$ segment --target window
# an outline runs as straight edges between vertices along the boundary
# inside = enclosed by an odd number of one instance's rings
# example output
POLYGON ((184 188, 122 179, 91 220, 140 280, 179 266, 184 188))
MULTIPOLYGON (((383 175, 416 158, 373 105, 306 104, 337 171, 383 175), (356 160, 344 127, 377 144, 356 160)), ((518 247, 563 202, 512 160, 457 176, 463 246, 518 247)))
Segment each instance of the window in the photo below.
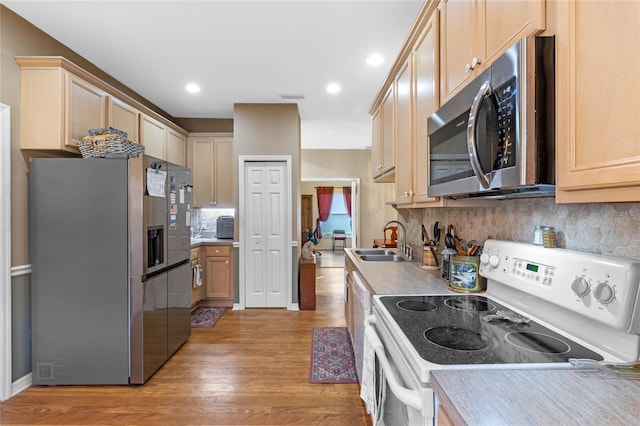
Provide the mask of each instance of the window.
POLYGON ((345 231, 347 236, 351 238, 351 219, 348 214, 344 201, 344 196, 342 192, 338 193, 334 193, 332 198, 331 213, 327 221, 321 223, 322 234, 324 238, 331 238, 334 229, 341 229, 345 231))

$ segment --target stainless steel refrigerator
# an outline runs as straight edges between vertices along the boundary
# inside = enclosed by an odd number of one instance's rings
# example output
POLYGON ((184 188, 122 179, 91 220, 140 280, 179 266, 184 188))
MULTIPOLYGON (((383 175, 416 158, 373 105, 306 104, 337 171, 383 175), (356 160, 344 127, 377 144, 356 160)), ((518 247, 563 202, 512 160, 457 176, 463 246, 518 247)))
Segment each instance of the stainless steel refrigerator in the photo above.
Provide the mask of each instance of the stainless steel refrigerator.
POLYGON ((29 176, 29 205, 32 323, 32 382, 37 385, 100 384, 142 384, 190 337, 190 240, 191 174, 189 169, 147 156, 128 159, 41 158, 31 160, 29 176))

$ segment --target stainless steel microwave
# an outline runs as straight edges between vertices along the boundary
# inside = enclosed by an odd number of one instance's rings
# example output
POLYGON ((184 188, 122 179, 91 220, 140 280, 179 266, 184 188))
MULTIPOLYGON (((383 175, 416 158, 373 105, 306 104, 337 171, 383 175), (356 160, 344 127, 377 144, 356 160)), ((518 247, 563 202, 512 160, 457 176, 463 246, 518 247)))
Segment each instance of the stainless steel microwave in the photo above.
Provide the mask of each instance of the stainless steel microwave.
POLYGON ((555 190, 555 37, 530 37, 519 40, 470 83, 428 118, 429 156, 429 179, 428 195, 434 197, 460 198, 473 197, 502 198, 541 196, 553 196, 555 190))

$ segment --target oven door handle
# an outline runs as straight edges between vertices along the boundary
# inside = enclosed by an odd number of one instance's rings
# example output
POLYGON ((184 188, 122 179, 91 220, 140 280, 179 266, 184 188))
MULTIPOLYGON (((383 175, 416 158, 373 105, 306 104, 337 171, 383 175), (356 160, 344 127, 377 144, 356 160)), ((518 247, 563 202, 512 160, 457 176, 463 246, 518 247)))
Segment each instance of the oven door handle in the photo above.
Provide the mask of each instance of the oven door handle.
POLYGON ((490 187, 490 183, 483 169, 479 159, 476 140, 477 116, 481 105, 484 99, 491 94, 492 91, 490 81, 485 81, 477 92, 469 112, 467 130, 467 146, 471 165, 476 177, 484 189, 488 189, 490 187))
POLYGON ((376 320, 374 315, 370 315, 364 319, 365 326, 365 330, 369 329, 373 332, 368 336, 371 338, 371 344, 385 374, 385 378, 393 394, 401 401, 407 405, 421 412, 423 408, 420 395, 417 391, 402 386, 392 369, 385 352, 384 347, 373 325, 376 320))

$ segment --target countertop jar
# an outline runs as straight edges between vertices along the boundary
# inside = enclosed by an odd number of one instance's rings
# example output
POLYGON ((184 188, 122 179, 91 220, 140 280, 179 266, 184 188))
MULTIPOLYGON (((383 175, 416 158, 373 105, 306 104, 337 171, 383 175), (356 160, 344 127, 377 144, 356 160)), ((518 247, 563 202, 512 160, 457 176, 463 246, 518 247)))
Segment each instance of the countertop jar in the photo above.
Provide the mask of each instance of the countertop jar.
POLYGON ((557 247, 557 241, 556 232, 554 227, 543 227, 542 232, 543 246, 549 248, 553 248, 557 247))

